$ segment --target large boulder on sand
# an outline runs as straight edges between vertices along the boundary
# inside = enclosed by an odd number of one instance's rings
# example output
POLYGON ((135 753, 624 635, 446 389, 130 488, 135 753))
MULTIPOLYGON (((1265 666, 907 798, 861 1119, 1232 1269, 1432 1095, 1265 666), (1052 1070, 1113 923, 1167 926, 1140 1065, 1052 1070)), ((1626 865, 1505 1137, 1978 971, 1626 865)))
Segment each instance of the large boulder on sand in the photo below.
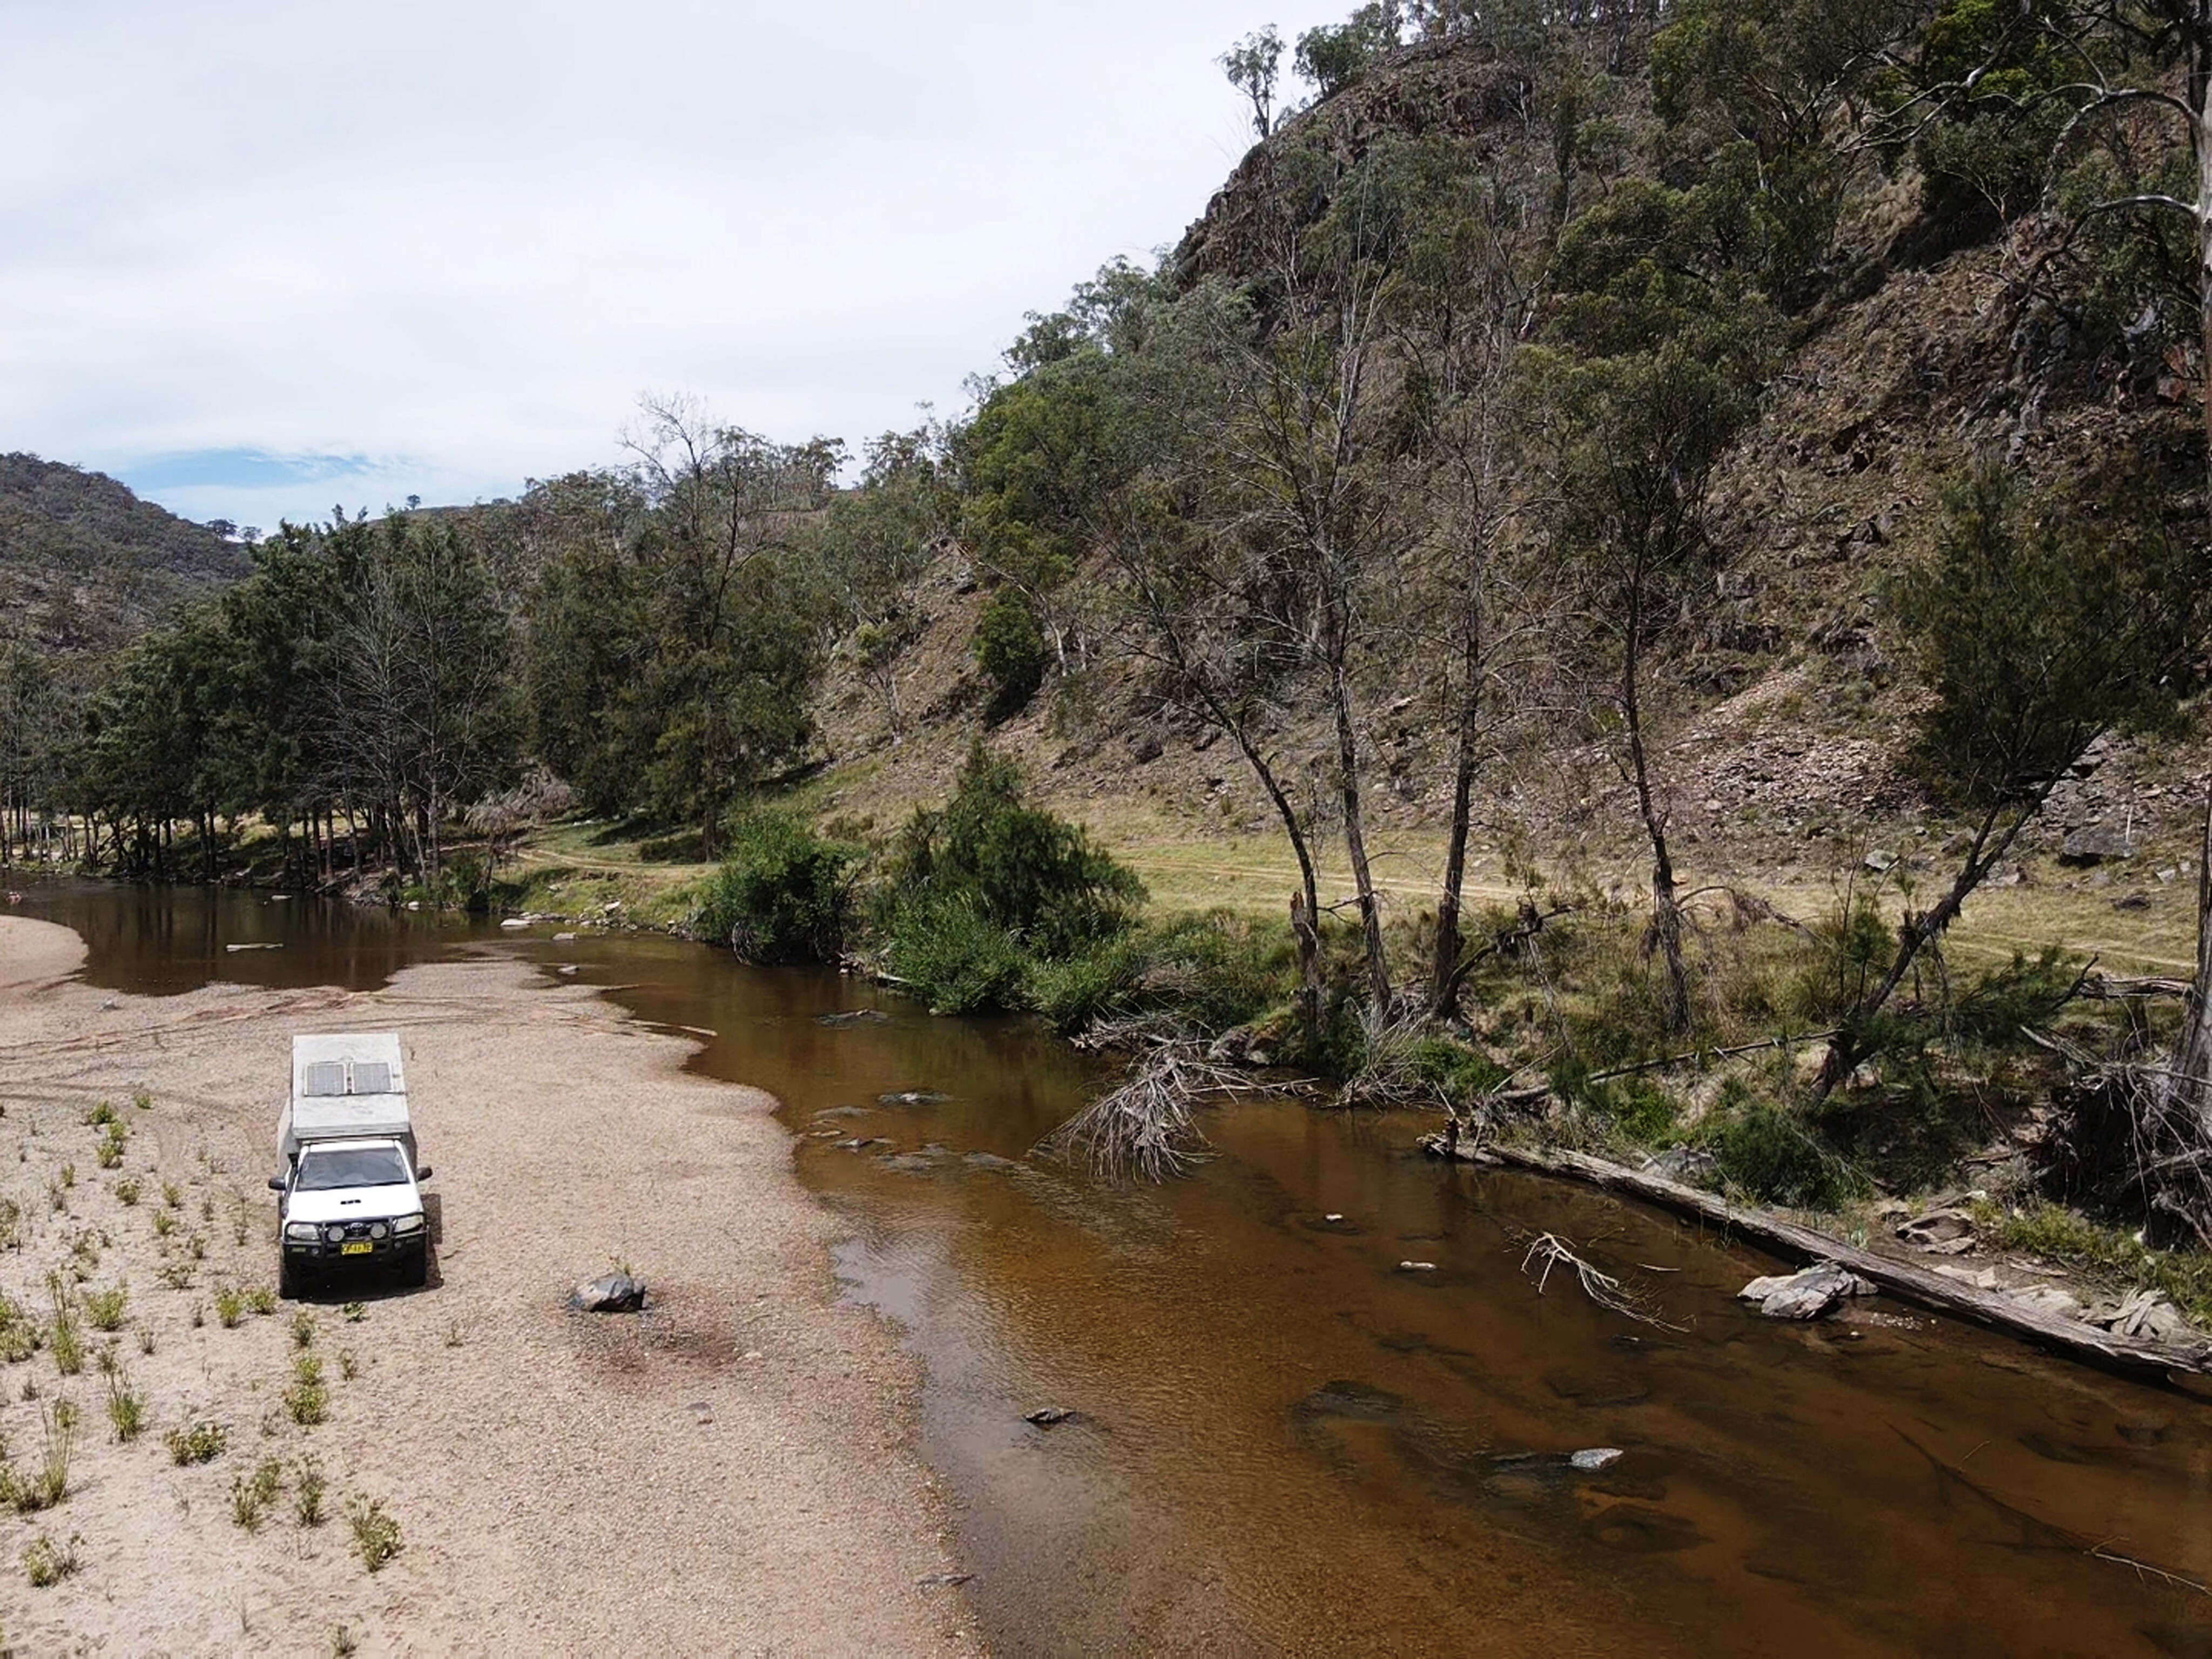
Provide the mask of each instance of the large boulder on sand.
POLYGON ((592 1312, 633 1312, 641 1310, 646 1301, 646 1283, 626 1272, 617 1272, 577 1285, 572 1295, 573 1304, 580 1310, 592 1312))

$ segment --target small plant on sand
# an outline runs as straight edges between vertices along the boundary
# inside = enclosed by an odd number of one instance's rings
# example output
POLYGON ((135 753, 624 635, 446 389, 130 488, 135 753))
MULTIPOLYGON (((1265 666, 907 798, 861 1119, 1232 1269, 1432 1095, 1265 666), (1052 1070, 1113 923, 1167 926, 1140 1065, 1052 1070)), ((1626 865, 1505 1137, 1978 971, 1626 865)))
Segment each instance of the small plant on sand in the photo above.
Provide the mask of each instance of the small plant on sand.
POLYGON ((215 1308, 219 1322, 225 1328, 234 1328, 240 1323, 246 1307, 246 1294, 235 1286, 224 1285, 217 1288, 215 1297, 215 1308))
POLYGON ((165 1264, 157 1272, 157 1277, 163 1285, 174 1291, 183 1291, 191 1288, 195 1282, 196 1265, 190 1261, 177 1261, 165 1264))
POLYGON ((233 1228, 234 1243, 241 1247, 246 1244, 250 1232, 250 1222, 247 1215, 242 1209, 234 1218, 233 1228))
POLYGON ((370 1573, 378 1571, 398 1553, 402 1547, 401 1529, 397 1521, 386 1511, 380 1500, 356 1495, 347 1505, 347 1514, 359 1553, 370 1573))
POLYGON ((67 1194, 62 1184, 57 1181, 49 1181, 45 1188, 52 1211, 57 1213, 67 1213, 67 1194))
POLYGON ((359 1362, 353 1350, 342 1348, 337 1356, 341 1375, 343 1379, 349 1382, 356 1379, 359 1374, 359 1362))
POLYGON ((332 1653, 337 1659, 346 1659, 358 1650, 358 1639, 349 1627, 342 1623, 337 1628, 333 1642, 332 1653))
POLYGON ((143 1185, 138 1177, 121 1177, 114 1182, 112 1189, 116 1197, 126 1207, 137 1206, 143 1194, 143 1185))
POLYGON ((120 1123, 112 1126, 95 1148, 96 1161, 100 1168, 111 1170, 120 1168, 124 1160, 127 1132, 120 1123))
POLYGON ((144 1430, 147 1413, 145 1397, 131 1387, 126 1373, 118 1367, 109 1373, 107 1379, 107 1412, 115 1438, 121 1444, 135 1441, 144 1430))
POLYGON ((29 1481, 19 1484, 15 1499, 17 1508, 26 1513, 58 1505, 68 1498, 70 1469, 75 1447, 76 1414, 73 1403, 61 1399, 47 1407, 43 1414, 44 1431, 40 1467, 29 1481))
POLYGON ((21 1248, 20 1226, 21 1217, 21 1206, 13 1200, 0 1199, 0 1249, 15 1249, 21 1248))
POLYGON ((198 1232, 192 1232, 186 1240, 185 1247, 191 1259, 196 1261, 204 1261, 207 1252, 207 1243, 205 1238, 198 1232))
POLYGON ((465 1346, 467 1336, 466 1328, 459 1319, 450 1321, 445 1338, 445 1346, 450 1348, 458 1348, 465 1346))
POLYGON ((246 1307, 257 1316, 271 1316, 277 1311, 278 1299, 274 1290, 265 1285, 253 1287, 246 1293, 246 1307))
POLYGON ((49 1330, 48 1342, 58 1371, 64 1376, 78 1375, 82 1370, 83 1354, 82 1340, 75 1313, 58 1290, 54 1296, 54 1316, 49 1330))
POLYGON ((156 1342, 155 1332, 149 1324, 142 1320, 135 1323, 134 1329, 139 1351, 143 1356, 151 1356, 155 1351, 156 1342))
POLYGON ((357 1324, 364 1322, 367 1311, 366 1304, 359 1301, 351 1301, 343 1304, 342 1310, 343 1316, 346 1322, 357 1324))
POLYGON ((73 1162, 66 1162, 60 1167, 59 1176, 62 1187, 66 1189, 73 1189, 76 1184, 76 1172, 73 1162))
POLYGON ((22 1563, 31 1585, 36 1588, 50 1588, 75 1573, 79 1566, 76 1547, 82 1541, 81 1534, 72 1534, 66 1542, 57 1542, 49 1534, 42 1533, 22 1552, 22 1563))
POLYGON ((128 1293, 127 1281, 101 1291, 86 1290, 82 1297, 86 1316, 94 1329, 103 1332, 113 1332, 121 1329, 128 1293))
POLYGON ((154 1212, 152 1224, 157 1238, 167 1239, 174 1231, 177 1224, 174 1216, 168 1210, 161 1210, 154 1212))
POLYGON ((181 1208, 183 1202, 182 1190, 173 1182, 164 1181, 161 1186, 161 1195, 165 1206, 173 1210, 181 1208))
POLYGON ((118 1115, 111 1103, 102 1100, 97 1103, 84 1115, 83 1121, 87 1126, 102 1129, 118 1121, 118 1115))
POLYGON ((282 1490, 283 1476, 281 1465, 275 1457, 261 1459, 249 1476, 242 1474, 234 1477, 232 1485, 232 1512, 234 1523, 249 1531, 258 1530, 266 1510, 282 1490))
POLYGON ((307 1349, 313 1346, 316 1332, 316 1320, 311 1313, 303 1309, 295 1310, 291 1322, 291 1332, 295 1345, 297 1348, 307 1349))
POLYGON ((319 1461, 313 1455, 303 1455, 295 1464, 294 1478, 294 1510, 300 1526, 311 1528, 319 1526, 326 1517, 325 1501, 327 1483, 319 1461))
POLYGON ((43 1344, 44 1334, 37 1322, 15 1307, 13 1318, 0 1321, 0 1360, 13 1364, 30 1359, 43 1344))
POLYGON ((221 1454, 228 1443, 228 1430, 222 1425, 204 1419, 170 1431, 164 1438, 174 1464, 186 1466, 207 1463, 221 1454))
POLYGON ((150 1110, 153 1105, 153 1098, 149 1091, 143 1086, 134 1091, 132 1097, 133 1107, 141 1111, 150 1110))
POLYGON ((308 1427, 326 1420, 329 1389, 323 1378, 321 1361, 313 1354, 301 1354, 295 1362, 294 1382, 284 1390, 283 1403, 295 1423, 308 1427))

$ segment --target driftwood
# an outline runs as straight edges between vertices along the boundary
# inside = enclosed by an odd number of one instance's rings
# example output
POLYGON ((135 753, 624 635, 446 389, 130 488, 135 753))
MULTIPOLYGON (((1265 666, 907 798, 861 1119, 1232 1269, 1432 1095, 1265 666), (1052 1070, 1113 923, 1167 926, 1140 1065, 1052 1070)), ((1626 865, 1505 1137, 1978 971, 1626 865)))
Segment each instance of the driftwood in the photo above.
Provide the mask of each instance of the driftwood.
POLYGON ((2147 998, 2186 999, 2192 986, 2190 981, 2160 977, 2130 977, 2094 973, 2086 974, 2075 993, 2084 999, 2100 1000, 2122 1000, 2147 998))
POLYGON ((1902 1300, 1989 1328, 2039 1343, 2093 1364, 2137 1378, 2162 1381, 2212 1375, 2212 1342, 2180 1346, 2118 1335, 1850 1245, 1811 1229, 1729 1205, 1713 1195, 1672 1180, 1573 1152, 1540 1152, 1500 1145, 1478 1148, 1464 1144, 1448 1152, 1444 1136, 1431 1136, 1422 1143, 1432 1152, 1465 1161, 1494 1160, 1500 1164, 1590 1182, 1604 1189, 1622 1192, 1720 1228, 1790 1259, 1834 1261, 1902 1300))
POLYGON ((1541 1261, 1541 1270, 1534 1275, 1538 1295, 1543 1295, 1554 1267, 1571 1269, 1585 1294, 1601 1307, 1636 1321, 1680 1334, 1688 1328, 1667 1323, 1637 1294, 1626 1289, 1617 1277, 1604 1273, 1577 1253, 1569 1243, 1547 1231, 1531 1241, 1520 1264, 1524 1277, 1530 1275, 1532 1264, 1541 1261))
POLYGON ((1208 1061, 1204 1046, 1193 1042, 1163 1041, 1133 1063, 1121 1084, 1054 1129, 1032 1149, 1040 1157, 1087 1164, 1095 1175, 1109 1179, 1135 1173, 1157 1182, 1184 1173, 1190 1165, 1209 1156, 1206 1138, 1196 1122, 1196 1108, 1208 1097, 1301 1092, 1307 1080, 1274 1081, 1251 1077, 1208 1061))

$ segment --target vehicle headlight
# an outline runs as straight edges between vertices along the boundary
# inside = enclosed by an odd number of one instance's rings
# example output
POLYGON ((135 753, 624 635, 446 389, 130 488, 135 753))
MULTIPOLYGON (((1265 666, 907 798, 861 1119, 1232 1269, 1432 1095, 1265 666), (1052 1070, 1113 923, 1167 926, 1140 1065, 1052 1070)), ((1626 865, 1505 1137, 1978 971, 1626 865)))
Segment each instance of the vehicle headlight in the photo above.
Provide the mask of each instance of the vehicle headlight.
POLYGON ((399 1217, 392 1224, 392 1231, 397 1234, 404 1234, 420 1231, 424 1224, 424 1217, 419 1213, 399 1217))
POLYGON ((326 1242, 334 1244, 342 1243, 345 1236, 345 1230, 343 1225, 332 1224, 325 1230, 324 1236, 326 1242))
POLYGON ((284 1230, 287 1239, 312 1241, 319 1237, 319 1229, 313 1224, 299 1223, 288 1224, 284 1230))
POLYGON ((374 1240, 380 1240, 386 1237, 389 1230, 383 1222, 372 1223, 368 1230, 368 1236, 374 1240))

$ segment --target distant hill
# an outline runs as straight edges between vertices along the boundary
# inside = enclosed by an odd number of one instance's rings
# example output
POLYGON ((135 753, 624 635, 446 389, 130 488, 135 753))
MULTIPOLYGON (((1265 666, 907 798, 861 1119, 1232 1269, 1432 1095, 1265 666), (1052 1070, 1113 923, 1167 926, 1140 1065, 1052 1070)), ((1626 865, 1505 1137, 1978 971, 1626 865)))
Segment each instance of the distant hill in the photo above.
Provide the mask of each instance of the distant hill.
POLYGON ((149 626, 245 575, 252 566, 247 552, 215 532, 173 515, 111 477, 23 453, 0 454, 0 642, 27 641, 46 652, 66 655, 97 653, 126 643, 149 626))

